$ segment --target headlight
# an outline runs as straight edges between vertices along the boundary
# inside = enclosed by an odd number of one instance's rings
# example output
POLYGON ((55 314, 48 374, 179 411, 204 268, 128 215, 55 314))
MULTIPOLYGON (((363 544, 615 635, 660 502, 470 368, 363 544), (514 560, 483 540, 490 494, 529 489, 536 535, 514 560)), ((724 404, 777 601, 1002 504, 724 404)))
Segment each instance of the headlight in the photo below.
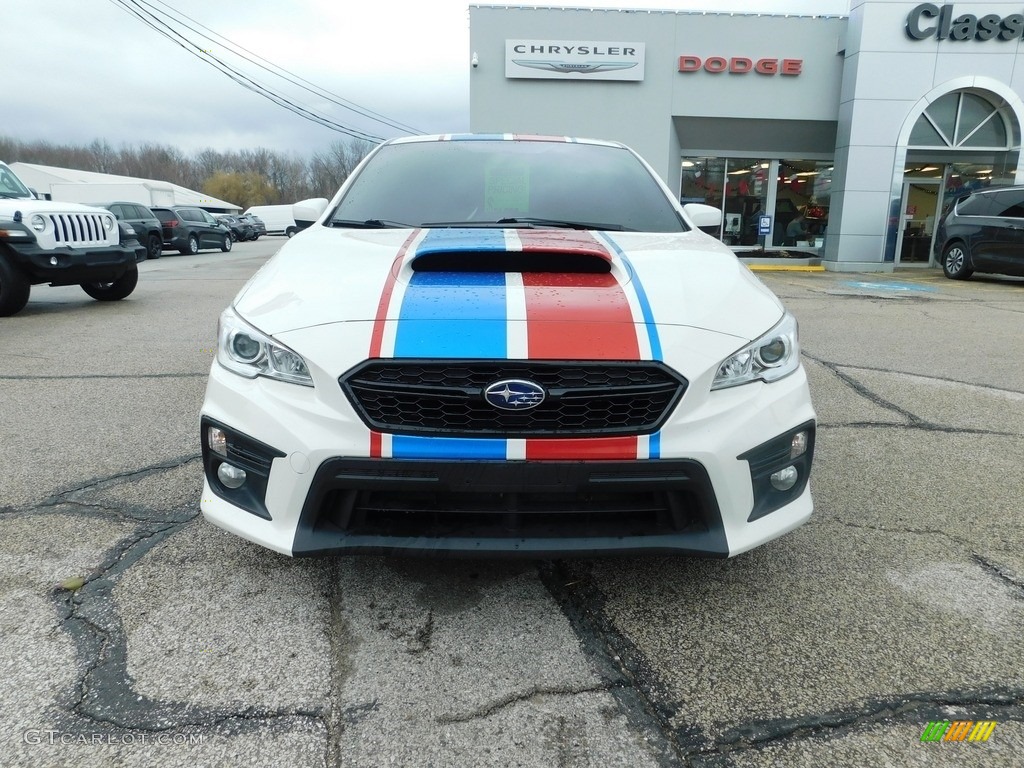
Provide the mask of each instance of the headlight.
POLYGON ((231 307, 221 314, 218 329, 218 344, 217 361, 225 368, 240 375, 250 378, 261 376, 306 386, 313 386, 313 382, 303 359, 296 353, 262 333, 243 321, 231 307))
POLYGON ((105 215, 102 219, 103 226, 105 230, 110 231, 113 229, 115 220, 112 218, 105 215))
POLYGON ((758 380, 769 382, 777 380, 795 371, 799 366, 798 326, 795 317, 786 312, 783 318, 771 331, 735 353, 720 364, 712 385, 713 390, 735 386, 758 380))
POLYGON ((33 230, 37 232, 43 232, 46 227, 46 221, 44 217, 38 214, 34 214, 30 220, 30 224, 33 230))

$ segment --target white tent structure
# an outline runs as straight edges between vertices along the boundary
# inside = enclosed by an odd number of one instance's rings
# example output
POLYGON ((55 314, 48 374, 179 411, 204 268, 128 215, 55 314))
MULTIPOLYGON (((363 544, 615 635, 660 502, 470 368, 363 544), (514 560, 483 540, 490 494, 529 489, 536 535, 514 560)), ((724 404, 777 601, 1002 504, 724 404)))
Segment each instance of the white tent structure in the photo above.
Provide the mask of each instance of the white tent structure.
POLYGON ((92 204, 117 201, 132 202, 148 206, 190 205, 199 207, 214 213, 237 213, 241 211, 241 206, 169 182, 62 168, 14 161, 10 166, 26 185, 35 190, 39 196, 52 200, 92 204))

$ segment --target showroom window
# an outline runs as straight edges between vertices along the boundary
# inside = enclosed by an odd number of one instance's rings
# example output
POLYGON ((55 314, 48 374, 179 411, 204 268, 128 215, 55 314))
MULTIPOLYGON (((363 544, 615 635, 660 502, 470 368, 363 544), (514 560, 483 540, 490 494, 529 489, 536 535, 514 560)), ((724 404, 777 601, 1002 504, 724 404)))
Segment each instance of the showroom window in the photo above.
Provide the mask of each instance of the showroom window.
POLYGON ((700 202, 721 209, 724 222, 718 236, 724 243, 750 257, 764 250, 777 257, 783 251, 793 251, 794 256, 813 256, 820 252, 826 235, 833 168, 831 161, 751 158, 690 157, 682 159, 680 199, 682 203, 700 202), (759 235, 759 222, 765 214, 769 215, 770 235, 759 235))
POLYGON ((772 244, 784 248, 819 251, 823 246, 827 231, 833 167, 831 161, 813 161, 785 160, 779 162, 776 186, 772 244))

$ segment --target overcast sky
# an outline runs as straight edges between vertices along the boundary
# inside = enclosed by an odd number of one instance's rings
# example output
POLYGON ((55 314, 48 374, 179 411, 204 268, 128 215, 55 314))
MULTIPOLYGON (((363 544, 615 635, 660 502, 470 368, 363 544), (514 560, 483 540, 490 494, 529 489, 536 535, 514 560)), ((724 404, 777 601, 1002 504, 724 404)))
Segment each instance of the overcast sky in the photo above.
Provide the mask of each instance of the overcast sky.
MULTIPOLYGON (((306 155, 346 136, 301 118, 246 89, 153 30, 120 6, 132 3, 173 14, 208 35, 210 30, 312 83, 362 107, 426 134, 469 130, 469 4, 464 0, 35 0, 0 0, 5 23, 0 71, 5 84, 0 119, 0 135, 27 141, 80 144, 103 138, 113 145, 153 143, 171 145, 190 153, 208 147, 220 150, 263 147, 306 155)), ((386 138, 407 133, 373 121, 291 86, 233 55, 223 41, 211 43, 178 25, 180 30, 227 63, 302 106, 362 132, 386 138)), ((553 6, 841 14, 848 13, 849 0, 650 0, 631 3, 600 0, 584 3, 549 3, 553 6)))

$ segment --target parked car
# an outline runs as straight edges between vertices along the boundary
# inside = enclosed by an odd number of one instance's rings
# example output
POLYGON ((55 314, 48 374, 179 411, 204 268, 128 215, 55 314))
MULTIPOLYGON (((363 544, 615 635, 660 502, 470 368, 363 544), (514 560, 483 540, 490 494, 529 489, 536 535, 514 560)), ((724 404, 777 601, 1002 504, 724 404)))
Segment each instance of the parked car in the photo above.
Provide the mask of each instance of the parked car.
POLYGON ((259 237, 267 234, 267 228, 262 219, 253 214, 242 214, 239 218, 243 221, 248 223, 253 227, 255 234, 253 239, 258 239, 259 237))
POLYGON ((149 252, 147 247, 140 242, 137 232, 132 226, 126 222, 120 220, 117 222, 120 236, 119 241, 121 246, 132 249, 135 254, 136 261, 145 261, 149 256, 149 252))
POLYGON ((953 279, 968 279, 975 271, 1024 276, 1024 185, 1015 187, 989 188, 973 192, 956 200, 941 219, 935 238, 935 254, 947 277, 953 279))
POLYGON ((162 223, 147 206, 132 202, 116 201, 108 203, 95 204, 112 212, 119 221, 130 225, 134 231, 137 238, 146 248, 148 258, 156 259, 160 257, 163 245, 162 223))
POLYGON ((258 237, 252 224, 235 215, 227 214, 221 214, 213 216, 221 223, 228 227, 233 241, 241 241, 254 240, 258 237))
POLYGON ((0 316, 11 316, 22 310, 28 302, 32 285, 48 283, 53 286, 79 285, 89 296, 102 301, 120 300, 132 293, 138 282, 137 254, 138 242, 128 243, 127 230, 123 235, 116 219, 110 211, 82 204, 40 200, 24 185, 10 167, 0 161, 0 316))
POLYGON ((208 212, 198 207, 186 206, 173 206, 168 208, 158 207, 152 209, 157 218, 161 220, 164 246, 178 250, 181 254, 194 254, 203 249, 218 248, 225 252, 230 251, 233 243, 229 228, 218 221, 208 212))
POLYGON ((289 555, 402 552, 543 557, 637 551, 733 556, 796 529, 813 513, 809 483, 816 422, 798 345, 796 320, 730 249, 698 229, 721 226, 722 211, 702 204, 682 206, 641 157, 619 143, 499 135, 399 138, 375 149, 301 235, 292 239, 250 280, 220 317, 217 351, 200 416, 205 485, 200 508, 208 521, 269 548, 289 555))

